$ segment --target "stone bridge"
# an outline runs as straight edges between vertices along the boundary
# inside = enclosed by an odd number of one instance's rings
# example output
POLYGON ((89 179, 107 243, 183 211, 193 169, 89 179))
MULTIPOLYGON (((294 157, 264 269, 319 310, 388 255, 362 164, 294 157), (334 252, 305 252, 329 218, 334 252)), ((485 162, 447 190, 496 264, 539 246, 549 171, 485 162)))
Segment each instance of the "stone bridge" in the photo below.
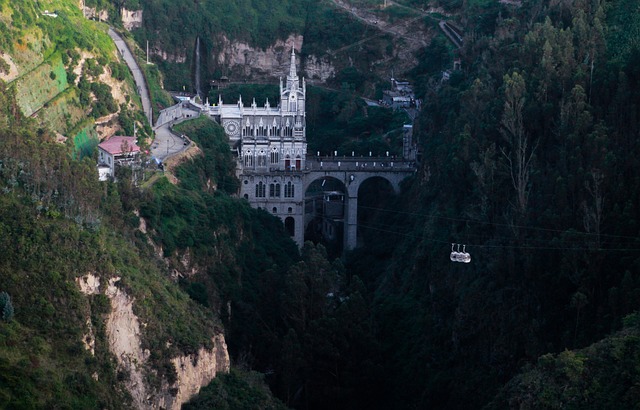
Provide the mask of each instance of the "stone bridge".
MULTIPOLYGON (((345 250, 350 250, 355 248, 357 244, 357 228, 358 192, 361 185, 370 178, 382 178, 390 183, 395 192, 399 194, 401 181, 415 173, 416 169, 415 161, 398 160, 392 157, 307 157, 306 166, 302 172, 303 176, 303 193, 306 193, 313 182, 327 178, 331 178, 339 181, 345 186, 344 223, 343 239, 345 250)), ((296 241, 300 243, 300 239, 296 237, 296 241)))

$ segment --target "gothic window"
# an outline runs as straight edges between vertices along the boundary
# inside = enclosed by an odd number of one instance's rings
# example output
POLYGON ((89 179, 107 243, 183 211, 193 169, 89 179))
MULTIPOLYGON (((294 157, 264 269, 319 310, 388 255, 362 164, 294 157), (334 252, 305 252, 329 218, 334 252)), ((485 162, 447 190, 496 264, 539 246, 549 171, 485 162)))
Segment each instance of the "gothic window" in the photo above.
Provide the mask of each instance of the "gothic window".
POLYGON ((248 149, 245 153, 244 158, 244 166, 247 167, 253 167, 253 155, 251 151, 249 150, 248 149))
POLYGON ((295 188, 291 181, 289 181, 284 187, 284 197, 287 198, 293 198, 294 196, 294 188, 295 188))
POLYGON ((279 153, 276 147, 271 150, 270 156, 270 160, 271 164, 278 164, 279 162, 279 153))
POLYGON ((271 183, 269 186, 269 197, 272 198, 276 197, 280 197, 280 191, 281 191, 279 183, 271 183))
POLYGON ((256 185, 256 189, 255 196, 258 198, 264 198, 266 195, 266 184, 262 183, 264 182, 260 182, 256 185))
POLYGON ((256 164, 260 167, 263 167, 267 165, 266 162, 266 154, 262 149, 259 153, 258 158, 258 164, 256 164))

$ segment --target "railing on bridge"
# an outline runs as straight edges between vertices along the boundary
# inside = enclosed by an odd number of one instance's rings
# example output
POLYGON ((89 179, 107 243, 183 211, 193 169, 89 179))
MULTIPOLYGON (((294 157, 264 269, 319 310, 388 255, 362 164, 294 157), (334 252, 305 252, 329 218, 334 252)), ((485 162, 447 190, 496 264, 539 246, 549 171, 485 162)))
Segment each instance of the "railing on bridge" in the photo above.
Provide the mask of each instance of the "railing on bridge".
POLYGON ((406 171, 415 169, 415 161, 407 161, 400 158, 388 157, 330 157, 308 156, 306 160, 306 171, 366 171, 377 172, 406 171))
MULTIPOLYGON (((280 174, 290 174, 310 172, 327 171, 370 172, 405 172, 415 170, 416 166, 415 161, 409 161, 392 157, 326 157, 308 156, 306 159, 306 166, 302 169, 297 169, 293 166, 287 170, 275 167, 261 166, 257 166, 254 168, 246 167, 242 168, 245 173, 262 173, 266 172, 280 174)), ((240 164, 242 160, 238 158, 237 160, 240 164)))

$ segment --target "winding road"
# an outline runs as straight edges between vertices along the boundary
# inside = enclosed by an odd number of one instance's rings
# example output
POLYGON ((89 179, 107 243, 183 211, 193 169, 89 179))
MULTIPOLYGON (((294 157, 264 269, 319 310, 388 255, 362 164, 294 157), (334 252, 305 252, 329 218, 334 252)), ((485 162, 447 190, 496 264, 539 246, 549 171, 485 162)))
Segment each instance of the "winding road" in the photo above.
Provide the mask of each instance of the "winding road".
POLYGON ((133 75, 137 88, 138 93, 141 99, 144 112, 147 117, 149 124, 153 127, 153 120, 151 100, 148 88, 141 70, 136 60, 128 46, 122 37, 110 27, 108 33, 114 42, 116 46, 133 75))
POLYGON ((182 138, 171 131, 170 126, 198 116, 199 112, 182 106, 182 102, 176 105, 160 112, 159 118, 155 129, 155 139, 151 147, 151 155, 163 162, 168 158, 181 152, 188 148, 190 141, 182 138))
POLYGON ((180 104, 162 111, 160 113, 156 127, 153 127, 153 118, 151 100, 148 88, 142 72, 132 52, 122 37, 113 29, 109 28, 108 33, 114 42, 116 46, 133 75, 137 87, 137 91, 141 98, 143 109, 149 123, 155 131, 155 137, 151 147, 151 155, 164 162, 168 158, 176 154, 185 150, 188 146, 189 142, 185 144, 185 140, 171 131, 170 126, 187 118, 197 116, 199 112, 186 108, 182 108, 180 104))

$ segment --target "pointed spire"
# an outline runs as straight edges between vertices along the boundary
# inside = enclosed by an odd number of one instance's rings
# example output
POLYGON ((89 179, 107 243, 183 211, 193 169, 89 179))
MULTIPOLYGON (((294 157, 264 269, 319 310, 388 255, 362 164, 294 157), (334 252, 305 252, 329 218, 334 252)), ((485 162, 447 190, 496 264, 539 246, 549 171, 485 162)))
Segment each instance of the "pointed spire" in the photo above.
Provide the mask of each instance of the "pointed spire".
POLYGON ((292 80, 293 79, 297 78, 296 66, 295 47, 296 46, 292 45, 291 58, 290 69, 289 76, 292 80))

